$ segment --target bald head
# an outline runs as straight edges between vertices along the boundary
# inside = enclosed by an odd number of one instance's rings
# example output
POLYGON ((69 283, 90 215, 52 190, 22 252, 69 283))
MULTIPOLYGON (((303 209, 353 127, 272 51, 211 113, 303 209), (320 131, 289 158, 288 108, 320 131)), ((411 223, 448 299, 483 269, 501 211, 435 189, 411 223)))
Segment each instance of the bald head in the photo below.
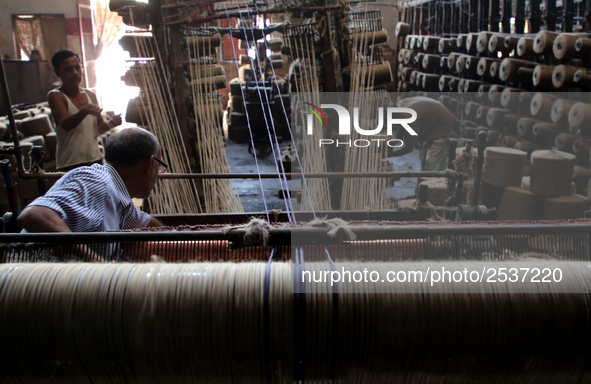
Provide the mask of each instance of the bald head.
POLYGON ((156 136, 142 128, 135 127, 121 129, 114 133, 109 137, 105 146, 105 159, 107 163, 115 165, 133 165, 137 164, 142 160, 151 156, 157 156, 160 146, 156 136))

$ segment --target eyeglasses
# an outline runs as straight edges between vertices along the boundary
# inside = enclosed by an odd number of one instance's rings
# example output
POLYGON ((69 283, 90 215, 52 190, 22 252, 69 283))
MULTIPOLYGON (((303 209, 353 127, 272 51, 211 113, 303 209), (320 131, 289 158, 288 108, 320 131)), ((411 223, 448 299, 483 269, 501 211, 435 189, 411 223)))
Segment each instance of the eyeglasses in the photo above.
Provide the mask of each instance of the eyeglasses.
POLYGON ((169 166, 162 161, 155 157, 152 159, 158 163, 158 173, 160 174, 165 173, 168 167, 169 166))

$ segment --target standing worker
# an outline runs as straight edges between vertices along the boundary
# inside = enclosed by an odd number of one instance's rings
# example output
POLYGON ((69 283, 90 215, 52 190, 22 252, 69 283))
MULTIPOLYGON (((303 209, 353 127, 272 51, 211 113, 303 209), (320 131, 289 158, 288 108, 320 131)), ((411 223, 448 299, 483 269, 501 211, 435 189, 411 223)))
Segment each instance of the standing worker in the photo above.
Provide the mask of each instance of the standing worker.
POLYGON ((121 124, 122 120, 119 114, 107 123, 102 118, 96 95, 89 90, 80 88, 82 72, 80 61, 76 52, 69 50, 59 50, 53 56, 51 61, 56 75, 61 79, 62 85, 48 93, 48 100, 56 126, 57 143, 56 158, 56 169, 65 172, 80 166, 87 166, 95 163, 102 164, 103 156, 97 142, 97 136, 121 124))
POLYGON ((401 107, 413 109, 417 115, 417 119, 409 125, 419 136, 411 136, 406 129, 400 129, 397 134, 396 138, 404 141, 404 145, 401 149, 388 153, 388 157, 398 157, 412 152, 414 144, 420 144, 420 158, 422 171, 444 171, 447 167, 447 142, 456 125, 456 119, 455 115, 439 102, 433 99, 426 97, 419 96, 402 99, 397 103, 397 107, 401 107))

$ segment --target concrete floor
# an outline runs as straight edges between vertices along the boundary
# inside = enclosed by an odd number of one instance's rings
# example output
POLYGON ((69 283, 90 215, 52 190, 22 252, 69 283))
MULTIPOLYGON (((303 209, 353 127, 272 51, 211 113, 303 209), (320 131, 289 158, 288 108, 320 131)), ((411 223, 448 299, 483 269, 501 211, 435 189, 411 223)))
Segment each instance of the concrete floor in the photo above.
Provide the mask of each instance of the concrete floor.
MULTIPOLYGON (((279 180, 271 179, 258 180, 254 179, 237 179, 233 181, 241 200, 245 212, 262 212, 273 209, 286 210, 286 204, 283 199, 278 197, 278 192, 281 187, 279 180), (265 200, 261 199, 261 183, 263 188, 265 200)), ((226 149, 231 172, 236 173, 278 173, 273 154, 262 158, 258 156, 258 169, 253 155, 249 153, 248 148, 249 144, 238 144, 227 140, 226 149)), ((393 171, 413 171, 420 170, 419 152, 415 150, 411 153, 404 156, 388 159, 393 166, 393 171)), ((415 195, 416 178, 407 178, 396 181, 393 188, 389 188, 387 192, 388 196, 400 199, 415 195)))

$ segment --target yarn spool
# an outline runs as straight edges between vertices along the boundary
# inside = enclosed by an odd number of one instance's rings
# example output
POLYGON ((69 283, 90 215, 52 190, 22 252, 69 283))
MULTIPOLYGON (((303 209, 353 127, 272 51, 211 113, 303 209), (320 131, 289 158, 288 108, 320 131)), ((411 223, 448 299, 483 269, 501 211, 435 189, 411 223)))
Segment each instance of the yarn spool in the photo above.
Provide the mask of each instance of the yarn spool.
POLYGON ((591 75, 588 70, 584 69, 580 69, 575 72, 575 74, 573 78, 574 83, 578 85, 584 85, 590 83, 591 83, 591 75))
POLYGON ((528 140, 532 140, 534 135, 533 132, 533 128, 536 124, 540 123, 540 121, 532 118, 525 117, 520 119, 519 119, 517 123, 517 131, 519 135, 528 139, 528 140))
POLYGON ((408 67, 404 67, 401 72, 400 78, 404 81, 408 81, 410 80, 410 76, 412 72, 415 69, 408 67))
POLYGON ((241 54, 239 58, 239 65, 241 66, 245 65, 249 65, 250 63, 250 57, 247 55, 241 54))
POLYGON ((591 123, 591 104, 582 103, 578 102, 573 105, 569 110, 568 121, 571 127, 588 127, 591 123))
POLYGON ((470 92, 474 92, 474 93, 478 92, 479 89, 482 82, 473 80, 465 80, 464 83, 464 87, 463 91, 467 93, 470 92))
POLYGON ((505 37, 503 42, 505 47, 506 48, 510 50, 516 50, 520 38, 519 36, 515 36, 509 35, 505 37))
POLYGON ((423 40, 422 49, 425 51, 434 51, 438 50, 439 44, 439 42, 441 38, 432 36, 425 36, 423 40))
POLYGON ((401 49, 398 51, 397 58, 397 59, 399 63, 403 63, 404 62, 404 58, 406 54, 409 50, 407 49, 401 49))
POLYGON ((500 206, 498 211, 497 220, 530 220, 534 218, 536 199, 536 195, 525 189, 518 187, 505 187, 503 193, 500 206))
POLYGON ((421 48, 422 50, 422 44, 424 36, 420 35, 416 36, 416 37, 414 49, 420 50, 421 48))
POLYGON ((591 145, 591 141, 587 139, 579 138, 575 138, 577 139, 573 142, 572 147, 573 152, 577 157, 577 163, 579 163, 579 160, 578 162, 580 156, 586 158, 587 162, 589 162, 589 158, 591 154, 590 151, 591 145))
POLYGON ((416 44, 418 36, 416 35, 411 35, 410 38, 409 42, 408 49, 412 50, 417 49, 416 44))
POLYGON ((417 54, 417 53, 411 50, 407 50, 404 57, 404 64, 407 65, 412 65, 413 59, 417 54))
POLYGON ((418 70, 415 74, 414 81, 415 79, 414 84, 418 86, 421 85, 423 75, 425 75, 421 72, 418 72, 418 70))
POLYGON ((282 60, 283 58, 283 57, 281 53, 272 53, 269 57, 271 61, 282 60))
MULTIPOLYGON (((190 83, 191 85, 207 87, 212 86, 216 89, 226 88, 226 76, 214 76, 212 77, 200 78, 192 80, 190 83)), ((252 71, 249 65, 241 67, 239 72, 242 80, 248 73, 252 74, 252 71)))
POLYGON ((447 178, 427 178, 423 181, 419 178, 416 190, 417 192, 417 196, 421 185, 425 185, 428 186, 427 201, 435 206, 445 206, 445 197, 447 190, 447 178))
POLYGON ((460 80, 460 79, 456 77, 452 77, 448 83, 448 86, 449 90, 453 92, 457 92, 460 80))
POLYGON ((425 89, 433 89, 438 88, 439 79, 439 75, 431 74, 424 74, 422 78, 422 88, 425 89))
POLYGON ((542 30, 535 35, 534 40, 533 48, 534 52, 538 54, 542 54, 546 55, 553 54, 553 46, 554 40, 558 37, 559 33, 542 30))
POLYGON ((551 120, 556 124, 560 124, 560 125, 568 123, 568 117, 570 109, 574 106, 575 102, 563 99, 558 99, 552 104, 551 115, 551 120))
POLYGON ((221 34, 217 33, 211 36, 187 36, 186 39, 188 45, 193 46, 195 51, 199 54, 203 54, 208 55, 216 52, 215 48, 220 46, 221 42, 221 34))
POLYGON ((555 141, 556 137, 559 133, 554 125, 549 123, 536 123, 532 128, 532 132, 535 137, 535 142, 545 144, 545 146, 552 146, 546 144, 551 143, 555 141))
POLYGON ((509 113, 511 114, 506 114, 504 117, 504 124, 507 131, 506 133, 509 134, 513 134, 517 132, 517 124, 519 120, 520 119, 524 117, 524 116, 513 114, 509 113))
POLYGON ((462 78, 463 79, 459 79, 458 83, 457 92, 461 93, 464 92, 464 84, 465 84, 467 80, 462 78))
POLYGON ((490 58, 482 57, 478 62, 476 71, 479 76, 487 76, 490 72, 490 66, 491 64, 496 62, 496 63, 500 62, 499 60, 490 58))
POLYGON ((478 97, 481 98, 488 97, 488 93, 490 90, 491 85, 489 84, 481 84, 478 89, 478 97))
POLYGON ((472 56, 468 55, 465 62, 465 70, 471 75, 475 74, 477 69, 478 63, 480 58, 477 56, 472 56))
POLYGON ((43 147, 43 149, 46 159, 52 158, 51 157, 48 148, 45 142, 44 136, 38 135, 36 136, 31 136, 26 138, 21 141, 21 144, 25 142, 31 143, 34 146, 39 146, 43 147))
POLYGON ((575 50, 580 54, 589 54, 591 51, 591 39, 582 37, 579 37, 575 43, 575 50))
POLYGON ((530 176, 524 176, 522 179, 521 189, 529 190, 530 184, 530 176))
POLYGON ((568 86, 574 83, 574 76, 577 71, 581 69, 581 68, 563 65, 559 65, 555 67, 552 76, 552 80, 553 84, 556 88, 560 88, 564 86, 568 86))
POLYGON ((511 112, 510 110, 506 109, 490 108, 487 113, 486 120, 488 126, 493 128, 500 129, 504 128, 504 116, 511 112))
POLYGON ((438 52, 441 53, 450 53, 454 51, 455 47, 455 41, 452 39, 445 39, 443 38, 439 40, 438 45, 438 52))
POLYGON ((195 67, 195 73, 199 73, 199 77, 203 77, 224 76, 226 74, 224 69, 222 66, 214 65, 207 65, 203 66, 195 67))
POLYGON ((477 46, 477 41, 479 37, 479 33, 469 33, 466 39, 466 43, 465 48, 468 53, 476 53, 477 51, 476 44, 477 46))
POLYGON ((373 77, 373 82, 374 86, 385 84, 393 81, 393 78, 391 68, 389 62, 385 61, 382 63, 369 66, 365 66, 360 69, 360 76, 365 79, 370 79, 368 78, 373 77))
POLYGON ((537 118, 545 120, 550 120, 551 110, 552 106, 557 97, 555 96, 544 93, 538 92, 533 96, 530 106, 530 111, 531 115, 537 118))
POLYGON ((53 131, 51 122, 49 118, 46 114, 39 114, 36 116, 24 119, 21 126, 21 130, 26 137, 33 136, 41 135, 45 135, 53 131))
POLYGON ((482 105, 480 106, 479 106, 476 112, 476 121, 485 123, 484 122, 486 121, 486 117, 490 108, 486 106, 482 105))
POLYGON ((503 81, 519 81, 519 68, 534 68, 537 63, 528 61, 516 59, 505 58, 501 62, 498 74, 499 79, 503 81))
MULTIPOLYGON (((530 142, 526 140, 521 140, 516 143, 514 148, 521 151, 525 152, 530 156, 532 152, 538 149, 538 148, 535 144, 530 142)), ((523 174, 526 174, 525 170, 523 174)))
POLYGON ((532 77, 533 84, 536 86, 548 86, 552 85, 553 81, 553 76, 552 76, 555 66, 541 65, 537 65, 534 70, 532 77))
POLYGON ((575 162, 575 156, 565 152, 549 150, 539 150, 533 152, 531 156, 531 163, 532 167, 530 185, 530 190, 537 195, 549 197, 553 197, 570 195, 572 191, 573 174, 575 162))
POLYGON ((573 179, 578 191, 579 190, 583 190, 588 189, 589 180, 591 179, 591 171, 588 167, 574 166, 574 175, 573 179))
POLYGON ((448 64, 448 57, 446 56, 441 56, 440 59, 440 68, 443 69, 447 68, 448 67, 447 62, 448 64))
POLYGON ((518 138, 511 136, 505 135, 502 139, 502 146, 508 148, 514 148, 516 143, 518 142, 518 138))
POLYGON ((441 59, 441 55, 429 54, 425 54, 422 59, 422 68, 425 69, 433 69, 437 67, 440 63, 441 59))
POLYGON ((455 61, 459 55, 460 54, 454 53, 450 53, 448 57, 447 64, 447 65, 449 69, 455 69, 455 61))
POLYGON ((533 46, 534 42, 533 38, 524 37, 520 37, 518 41, 516 50, 517 56, 522 57, 526 56, 530 56, 534 54, 533 46))
POLYGON ((572 148, 573 144, 576 139, 576 136, 566 133, 561 133, 556 136, 555 140, 555 144, 558 150, 566 152, 572 152, 572 148))
POLYGON ((509 108, 513 107, 517 107, 519 104, 519 95, 520 89, 516 88, 506 87, 501 93, 501 97, 500 101, 502 106, 509 108))
POLYGON ((553 43, 553 52, 554 56, 558 59, 571 58, 577 54, 576 45, 577 40, 581 37, 575 35, 560 33, 556 38, 553 43))
POLYGON ((352 45, 360 45, 366 47, 373 45, 377 45, 382 44, 387 42, 389 38, 386 30, 384 29, 377 31, 362 32, 352 33, 352 45))
POLYGON ((476 118, 476 114, 478 109, 481 105, 473 102, 468 102, 465 107, 464 111, 467 119, 474 119, 476 118))
POLYGON ((499 73, 500 62, 495 62, 497 61, 490 63, 489 68, 489 76, 492 78, 496 78, 498 73, 499 73))
POLYGON ((500 99, 502 94, 502 91, 506 88, 503 86, 495 84, 490 87, 488 94, 489 101, 494 104, 497 103, 501 104, 500 103, 500 99))
POLYGON ((456 72, 461 73, 463 72, 466 67, 466 59, 469 57, 466 55, 461 55, 456 59, 455 64, 455 66, 456 72))
POLYGON ((586 198, 583 196, 575 194, 570 194, 570 195, 551 198, 546 198, 544 206, 543 219, 548 220, 565 220, 579 218, 583 218, 588 205, 586 198))
POLYGON ((533 97, 535 94, 534 92, 524 91, 522 91, 519 96, 519 101, 522 106, 528 107, 531 105, 531 101, 533 97))
POLYGON ((272 53, 273 52, 275 53, 283 51, 282 50, 282 39, 280 38, 273 38, 269 40, 268 46, 272 53))
POLYGON ((456 39, 456 44, 457 48, 461 48, 465 47, 467 36, 468 38, 468 34, 459 34, 456 39))
POLYGON ((57 136, 56 132, 52 132, 45 135, 45 142, 47 149, 47 157, 51 159, 55 159, 56 157, 57 141, 57 136))
POLYGON ((500 187, 517 187, 521 185, 525 163, 528 153, 510 148, 502 147, 490 147, 485 150, 484 154, 485 158, 482 173, 482 181, 489 184, 500 187))
POLYGON ((476 45, 476 49, 478 53, 481 53, 486 51, 488 47, 489 40, 493 35, 493 33, 483 31, 479 33, 477 38, 476 45))
POLYGON ((451 76, 441 75, 443 76, 440 76, 438 84, 439 90, 443 92, 444 91, 448 89, 448 85, 452 78, 451 76))
POLYGON ((233 78, 230 82, 230 93, 233 95, 241 95, 242 93, 241 88, 242 90, 243 82, 239 79, 241 78, 233 78))
POLYGON ((404 37, 408 35, 410 32, 410 25, 406 23, 400 22, 398 22, 395 28, 395 35, 400 37, 404 37))

